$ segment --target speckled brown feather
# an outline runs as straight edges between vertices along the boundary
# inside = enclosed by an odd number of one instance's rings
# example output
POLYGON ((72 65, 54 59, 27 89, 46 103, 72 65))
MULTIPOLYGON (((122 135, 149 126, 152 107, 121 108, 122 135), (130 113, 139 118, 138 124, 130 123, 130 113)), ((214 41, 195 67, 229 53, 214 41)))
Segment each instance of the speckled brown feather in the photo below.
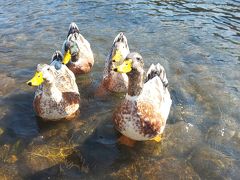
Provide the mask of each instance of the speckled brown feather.
POLYGON ((93 65, 91 65, 93 64, 89 62, 83 65, 77 65, 70 62, 70 63, 67 64, 67 67, 76 75, 81 74, 85 74, 90 72, 93 65))
POLYGON ((124 76, 123 78, 122 74, 113 74, 116 72, 110 72, 107 76, 103 78, 103 82, 102 82, 104 87, 108 90, 114 92, 126 92, 127 90, 127 85, 128 81, 124 80, 124 76), (113 77, 114 76, 116 77, 113 77))
MULTIPOLYGON (((78 93, 72 92, 63 92, 62 95, 62 100, 59 102, 58 103, 50 99, 47 102, 46 100, 42 102, 42 96, 40 95, 36 96, 33 102, 33 105, 37 115, 41 117, 42 117, 43 114, 48 114, 52 111, 51 110, 50 108, 47 109, 43 107, 50 107, 54 109, 58 109, 59 114, 61 114, 64 116, 75 117, 72 115, 77 114, 76 111, 71 114, 67 114, 65 110, 68 107, 72 105, 79 104, 80 102, 80 96, 78 93)), ((52 119, 50 120, 55 120, 53 119, 52 119)), ((77 111, 79 111, 78 109, 77 111)), ((57 121, 57 118, 56 119, 57 121)))
POLYGON ((35 111, 38 116, 42 114, 42 111, 40 106, 41 96, 42 95, 39 95, 35 96, 33 103, 33 106, 35 110, 35 111))
POLYGON ((157 112, 152 104, 145 102, 134 101, 124 100, 116 110, 113 116, 113 118, 115 125, 116 129, 122 132, 126 130, 126 125, 127 121, 128 121, 132 123, 136 129, 132 130, 135 131, 145 138, 149 138, 150 139, 161 133, 161 127, 165 125, 165 123, 163 119, 160 114, 161 113, 157 113, 157 112))
POLYGON ((140 124, 140 134, 142 134, 145 136, 150 137, 154 137, 160 133, 161 126, 165 125, 165 123, 163 123, 163 119, 160 114, 155 111, 155 109, 152 104, 144 102, 139 102, 138 104, 137 102, 137 107, 135 111, 139 113, 136 113, 139 115, 140 121, 139 126, 140 124))

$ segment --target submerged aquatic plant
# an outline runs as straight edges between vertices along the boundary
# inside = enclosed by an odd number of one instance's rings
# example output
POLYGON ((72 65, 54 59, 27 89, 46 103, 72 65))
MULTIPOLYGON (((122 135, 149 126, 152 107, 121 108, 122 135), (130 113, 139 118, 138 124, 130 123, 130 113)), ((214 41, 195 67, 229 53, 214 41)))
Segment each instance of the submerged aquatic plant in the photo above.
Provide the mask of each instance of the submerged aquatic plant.
POLYGON ((0 161, 8 163, 15 163, 18 159, 17 154, 18 154, 20 150, 20 146, 21 142, 20 141, 16 141, 16 143, 12 145, 8 144, 4 144, 4 145, 0 147, 0 161))
POLYGON ((65 147, 50 146, 46 145, 40 146, 35 148, 33 152, 30 152, 30 155, 34 158, 38 157, 42 157, 48 159, 49 161, 56 162, 63 162, 69 155, 73 153, 74 149, 74 147, 76 146, 67 144, 65 147))
POLYGON ((61 172, 67 169, 77 168, 78 169, 83 172, 87 173, 89 168, 88 167, 84 159, 78 151, 77 148, 77 144, 72 143, 70 139, 67 143, 54 144, 48 145, 50 144, 38 145, 32 145, 31 150, 27 152, 29 155, 27 159, 29 160, 28 162, 31 167, 32 167, 36 164, 38 164, 37 171, 40 169, 44 169, 58 164, 61 172), (77 153, 77 159, 72 157, 76 155, 77 153), (41 164, 38 163, 41 162, 41 164))
POLYGON ((53 146, 47 145, 43 145, 34 147, 34 150, 31 152, 29 152, 32 159, 33 158, 45 158, 50 161, 54 163, 59 163, 64 162, 67 157, 73 153, 76 146, 77 145, 71 144, 67 144, 63 146, 57 146, 51 145, 53 146))

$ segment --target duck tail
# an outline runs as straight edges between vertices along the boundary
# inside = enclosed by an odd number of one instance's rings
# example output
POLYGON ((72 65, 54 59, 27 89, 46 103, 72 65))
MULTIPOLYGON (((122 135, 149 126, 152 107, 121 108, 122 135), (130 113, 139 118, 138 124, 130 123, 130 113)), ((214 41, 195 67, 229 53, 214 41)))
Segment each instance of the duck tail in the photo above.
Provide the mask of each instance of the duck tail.
POLYGON ((128 48, 128 44, 127 39, 123 32, 120 32, 115 38, 113 42, 113 45, 117 43, 125 43, 126 48, 128 48))
POLYGON ((62 62, 63 56, 61 52, 57 50, 57 51, 54 52, 52 56, 51 62, 56 61, 54 60, 61 62, 62 62))
POLYGON ((121 32, 115 37, 114 42, 123 42, 124 41, 124 37, 125 37, 123 32, 121 32))
POLYGON ((158 63, 159 64, 154 65, 154 64, 151 65, 147 73, 146 82, 150 80, 151 79, 152 79, 156 76, 158 76, 161 80, 165 88, 166 87, 168 86, 168 81, 167 79, 165 70, 163 66, 158 63))
POLYGON ((79 35, 80 32, 78 27, 75 22, 72 22, 69 27, 69 29, 67 37, 71 34, 78 33, 79 35))

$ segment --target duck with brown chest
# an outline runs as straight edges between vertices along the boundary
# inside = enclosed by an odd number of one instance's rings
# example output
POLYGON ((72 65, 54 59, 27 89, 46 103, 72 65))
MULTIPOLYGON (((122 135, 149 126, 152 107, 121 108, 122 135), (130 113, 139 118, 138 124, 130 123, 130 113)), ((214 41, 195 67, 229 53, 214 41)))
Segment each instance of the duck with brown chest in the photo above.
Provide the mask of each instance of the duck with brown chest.
POLYGON ((148 71, 146 80, 144 84, 144 72, 143 67, 144 63, 142 58, 140 54, 136 53, 130 53, 121 65, 114 68, 114 71, 121 73, 126 73, 128 77, 129 81, 128 86, 128 92, 125 98, 122 102, 116 109, 114 113, 113 118, 116 129, 122 133, 125 136, 133 140, 141 141, 148 140, 154 140, 159 141, 160 137, 164 130, 169 113, 172 102, 167 86, 168 82, 166 76, 165 70, 160 64, 154 65, 152 64, 148 71))
POLYGON ((74 118, 78 114, 79 110, 80 97, 77 85, 75 81, 75 76, 65 65, 61 64, 62 58, 61 52, 57 51, 53 55, 52 61, 50 65, 44 64, 40 64, 37 66, 37 70, 34 76, 31 80, 27 82, 28 85, 33 86, 38 86, 37 90, 36 90, 34 99, 33 104, 36 114, 45 120, 54 120, 54 121, 62 119, 66 119, 68 120, 74 118))
POLYGON ((103 75, 103 79, 100 87, 104 90, 106 90, 112 92, 127 92, 128 80, 128 76, 124 73, 118 73, 113 71, 113 67, 114 67, 119 64, 121 64, 128 54, 130 53, 128 44, 126 36, 121 32, 114 38, 113 44, 105 62, 105 66, 103 75))

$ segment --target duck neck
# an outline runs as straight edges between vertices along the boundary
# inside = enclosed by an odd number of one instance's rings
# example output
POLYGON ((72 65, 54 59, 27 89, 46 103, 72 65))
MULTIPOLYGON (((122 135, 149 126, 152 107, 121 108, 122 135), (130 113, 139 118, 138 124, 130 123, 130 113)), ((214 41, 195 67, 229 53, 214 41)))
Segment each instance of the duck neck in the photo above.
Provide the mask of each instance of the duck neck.
POLYGON ((141 94, 144 82, 143 84, 143 80, 144 72, 143 70, 139 71, 135 69, 134 69, 129 73, 127 73, 129 79, 128 90, 128 95, 131 96, 139 96, 141 94))

